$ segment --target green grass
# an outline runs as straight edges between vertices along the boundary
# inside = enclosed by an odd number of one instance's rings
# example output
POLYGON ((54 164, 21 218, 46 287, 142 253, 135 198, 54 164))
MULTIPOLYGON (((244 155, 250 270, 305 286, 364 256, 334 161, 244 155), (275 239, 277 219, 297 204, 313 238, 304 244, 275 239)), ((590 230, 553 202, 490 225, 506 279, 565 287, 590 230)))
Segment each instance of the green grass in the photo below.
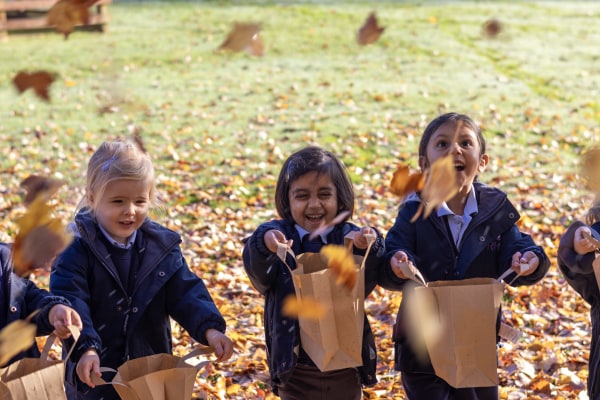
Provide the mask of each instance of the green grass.
POLYGON ((62 174, 74 187, 81 187, 83 172, 90 153, 102 140, 137 130, 142 133, 165 178, 183 180, 181 204, 194 203, 198 198, 194 192, 202 187, 214 194, 209 204, 242 207, 246 198, 271 185, 284 156, 304 143, 315 142, 339 152, 359 185, 370 175, 384 180, 399 161, 417 165, 414 155, 423 125, 439 113, 452 110, 474 115, 485 127, 492 162, 484 180, 506 182, 507 188, 528 177, 520 169, 553 174, 558 164, 563 172, 575 172, 575 155, 598 133, 599 107, 595 100, 600 82, 595 46, 600 36, 600 28, 594 22, 600 13, 600 5, 589 2, 383 2, 379 3, 307 2, 117 2, 109 7, 111 18, 108 33, 74 32, 67 41, 54 31, 29 35, 13 34, 0 46, 3 56, 0 66, 0 138, 3 142, 2 185, 9 196, 14 196, 16 184, 29 173, 62 174), (266 54, 263 58, 215 52, 235 20, 262 22, 266 54), (51 70, 60 76, 52 88, 52 103, 41 102, 28 91, 19 97, 10 82, 18 70, 51 70), (376 44, 360 48, 355 41, 356 32, 370 10, 375 10, 386 31, 376 44), (481 36, 481 25, 490 17, 500 18, 506 29, 492 41, 481 36), (228 193, 236 190, 230 177, 240 176, 246 190, 232 197, 228 193))

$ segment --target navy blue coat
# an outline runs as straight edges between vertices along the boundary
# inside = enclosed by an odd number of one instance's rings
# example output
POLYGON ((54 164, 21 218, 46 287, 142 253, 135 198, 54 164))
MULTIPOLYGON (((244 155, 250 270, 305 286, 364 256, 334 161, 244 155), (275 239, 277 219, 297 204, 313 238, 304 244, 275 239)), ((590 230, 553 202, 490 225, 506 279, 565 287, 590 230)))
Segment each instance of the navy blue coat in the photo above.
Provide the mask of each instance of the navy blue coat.
MULTIPOLYGON (((529 235, 520 232, 515 224, 520 216, 503 191, 475 182, 474 187, 479 212, 474 215, 464 234, 460 250, 456 246, 443 218, 438 217, 434 211, 426 220, 420 217, 414 223, 410 222, 420 203, 420 198, 416 195, 412 196, 401 206, 394 224, 386 236, 386 262, 381 274, 379 283, 382 287, 392 290, 403 290, 407 281, 397 278, 391 269, 390 260, 397 251, 402 250, 419 270, 427 281, 457 280, 480 277, 497 278, 510 267, 513 253, 531 251, 539 257, 539 267, 531 275, 520 277, 513 282, 513 286, 529 285, 541 280, 548 270, 550 263, 543 249, 535 244, 529 235)), ((396 369, 401 371, 433 373, 433 368, 429 362, 419 361, 407 340, 403 314, 410 300, 410 289, 404 291, 394 332, 396 369)), ((511 280, 514 274, 506 279, 511 280)), ((408 284, 407 289, 413 286, 408 284)))
MULTIPOLYGON (((580 255, 576 253, 573 247, 573 243, 575 231, 584 224, 578 221, 572 224, 561 238, 558 251, 558 265, 566 280, 582 297, 591 307, 590 313, 592 328, 589 362, 589 371, 587 385, 588 395, 590 400, 600 400, 600 292, 593 268, 593 262, 596 256, 595 252, 580 255)), ((597 240, 600 240, 600 223, 595 223, 592 227, 592 233, 597 240)))
MULTIPOLYGON (((48 314, 51 308, 58 304, 71 305, 67 300, 59 296, 53 296, 48 291, 38 288, 35 283, 27 279, 19 277, 12 272, 12 266, 10 262, 10 246, 4 243, 0 243, 0 291, 2 306, 0 328, 16 320, 25 319, 33 312, 37 310, 41 311, 31 321, 37 325, 37 336, 42 336, 49 335, 54 329, 48 319, 48 314)), ((40 353, 35 341, 30 348, 12 358, 7 364, 9 364, 25 357, 36 358, 40 358, 40 353)))
MULTIPOLYGON (((83 330, 67 368, 67 384, 74 384, 76 378, 73 370, 82 353, 92 348, 97 349, 102 367, 116 368, 129 359, 160 353, 172 353, 172 343, 169 315, 178 322, 196 341, 206 344, 205 333, 210 327, 225 332, 225 322, 213 301, 202 280, 189 269, 180 249, 181 238, 178 234, 148 219, 142 225, 138 231, 136 242, 132 251, 138 251, 141 261, 134 287, 129 295, 123 286, 97 223, 91 214, 81 211, 75 218, 78 235, 72 243, 56 260, 53 266, 50 282, 51 291, 69 299, 82 318, 83 330)), ((85 398, 100 398, 92 395, 85 398)), ((79 383, 80 392, 83 384, 79 383)))
MULTIPOLYGON (((264 323, 271 383, 274 392, 277 393, 279 386, 286 383, 296 364, 297 356, 294 352, 294 347, 298 346, 300 340, 298 320, 284 316, 281 311, 283 301, 287 296, 295 294, 292 278, 287 268, 278 257, 267 249, 264 242, 264 235, 268 230, 275 229, 280 231, 289 239, 293 239, 292 249, 296 255, 302 254, 301 239, 293 224, 285 220, 274 220, 260 225, 248 239, 244 247, 243 254, 244 267, 254 287, 265 296, 264 323)), ((365 321, 362 348, 363 366, 358 368, 363 384, 368 385, 376 383, 376 349, 372 332, 365 314, 365 321)), ((365 263, 365 297, 373 290, 377 283, 379 270, 385 257, 384 239, 377 232, 377 239, 372 247, 365 263)), ((349 232, 361 230, 355 224, 345 223, 336 226, 327 236, 327 243, 344 244, 344 238, 349 232)), ((365 250, 354 249, 355 254, 364 255, 365 250)), ((290 257, 288 262, 291 268, 295 269, 295 263, 290 257)))

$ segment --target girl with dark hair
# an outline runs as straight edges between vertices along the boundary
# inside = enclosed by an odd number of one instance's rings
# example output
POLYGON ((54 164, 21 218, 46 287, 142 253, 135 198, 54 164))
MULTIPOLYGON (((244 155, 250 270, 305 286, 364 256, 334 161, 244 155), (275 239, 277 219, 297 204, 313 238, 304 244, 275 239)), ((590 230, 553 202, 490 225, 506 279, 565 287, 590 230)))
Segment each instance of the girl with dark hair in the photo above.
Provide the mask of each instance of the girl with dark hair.
POLYGON ((376 383, 376 350, 373 335, 365 315, 362 349, 363 363, 362 367, 321 372, 303 349, 299 333, 298 320, 282 314, 283 301, 286 297, 295 293, 291 274, 277 255, 278 243, 288 244, 296 255, 306 252, 318 252, 320 247, 326 244, 343 244, 346 234, 355 231, 353 254, 364 255, 368 245, 365 235, 375 233, 377 237, 367 257, 365 265, 365 297, 376 287, 379 267, 385 254, 384 239, 374 228, 368 227, 361 228, 347 221, 354 211, 354 192, 349 176, 342 162, 333 154, 318 147, 311 146, 302 149, 291 155, 284 163, 278 178, 275 195, 276 208, 281 218, 261 224, 246 241, 243 253, 244 267, 254 287, 265 296, 265 334, 272 388, 282 399, 291 400, 301 399, 360 400, 362 396, 361 384, 370 385, 376 383), (317 237, 317 244, 309 239, 310 234, 323 226, 329 226, 336 217, 345 211, 349 215, 341 222, 333 226, 317 237))

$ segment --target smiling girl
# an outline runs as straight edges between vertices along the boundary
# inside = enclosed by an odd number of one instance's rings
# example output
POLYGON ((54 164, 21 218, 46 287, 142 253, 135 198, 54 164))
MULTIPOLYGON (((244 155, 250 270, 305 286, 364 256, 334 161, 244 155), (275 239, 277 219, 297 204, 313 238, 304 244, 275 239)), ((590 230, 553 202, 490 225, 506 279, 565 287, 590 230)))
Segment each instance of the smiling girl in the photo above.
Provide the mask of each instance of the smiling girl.
POLYGON ((307 147, 291 155, 284 163, 278 178, 275 196, 275 203, 280 219, 261 224, 247 240, 243 252, 244 267, 254 287, 265 296, 265 332, 272 389, 275 393, 285 400, 306 399, 361 400, 361 384, 369 385, 376 383, 376 352, 374 338, 365 315, 365 327, 362 345, 363 367, 321 372, 303 349, 300 338, 298 320, 284 316, 281 311, 285 297, 295 294, 292 278, 287 268, 276 255, 279 243, 288 244, 296 255, 306 252, 317 252, 325 244, 344 244, 344 238, 349 232, 358 231, 354 238, 354 254, 364 255, 367 245, 366 233, 377 233, 377 238, 367 257, 365 267, 365 297, 374 289, 385 252, 383 237, 372 227, 361 228, 347 221, 354 210, 354 194, 352 184, 344 166, 333 154, 318 147, 307 147), (329 226, 340 213, 348 214, 343 221, 332 226, 313 241, 309 239, 310 234, 323 226, 329 226))
MULTIPOLYGON (((111 385, 95 386, 93 376, 100 376, 100 366, 116 369, 127 360, 155 354, 172 352, 170 316, 182 325, 195 340, 214 347, 218 361, 224 361, 232 355, 233 343, 224 334, 225 322, 200 278, 189 269, 180 249, 181 238, 177 233, 149 219, 148 214, 151 207, 157 204, 154 169, 151 160, 138 139, 105 142, 95 152, 88 163, 86 193, 73 225, 75 240, 57 259, 53 267, 50 282, 51 291, 68 299, 82 317, 83 329, 75 349, 67 364, 66 389, 69 400, 80 399, 118 400, 119 396, 111 385)), ((103 377, 110 382, 113 377, 103 377)))
POLYGON ((501 190, 487 186, 477 181, 478 174, 483 173, 489 161, 484 137, 478 124, 467 115, 449 113, 440 116, 429 123, 422 136, 419 147, 419 165, 422 171, 427 172, 435 161, 450 155, 455 167, 458 192, 427 218, 419 217, 414 223, 410 222, 422 201, 418 193, 408 197, 401 206, 394 224, 386 236, 387 261, 380 275, 380 285, 389 290, 404 290, 394 332, 396 369, 402 372, 401 377, 408 399, 437 400, 489 400, 498 398, 497 386, 455 389, 434 374, 433 368, 429 361, 417 356, 420 352, 411 346, 410 334, 406 327, 405 312, 411 299, 411 287, 407 278, 399 268, 403 262, 413 263, 427 281, 461 280, 467 278, 484 277, 497 278, 510 267, 522 274, 510 284, 515 286, 532 284, 540 280, 548 270, 550 263, 543 249, 535 244, 529 235, 520 232, 516 224, 520 215, 501 190), (527 264, 527 268, 520 269, 522 264, 527 264))

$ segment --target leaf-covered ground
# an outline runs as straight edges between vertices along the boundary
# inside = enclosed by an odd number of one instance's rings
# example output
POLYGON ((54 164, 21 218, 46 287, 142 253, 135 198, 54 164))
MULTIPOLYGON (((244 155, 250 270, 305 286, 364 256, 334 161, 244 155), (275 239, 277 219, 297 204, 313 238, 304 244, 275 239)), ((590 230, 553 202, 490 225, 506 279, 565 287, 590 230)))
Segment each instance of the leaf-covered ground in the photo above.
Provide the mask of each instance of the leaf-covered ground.
MULTIPOLYGON (((557 270, 555 261, 557 242, 568 223, 584 214, 592 196, 583 190, 577 174, 578 154, 598 139, 599 106, 596 101, 600 82, 597 68, 600 6, 592 2, 410 2, 352 3, 230 2, 205 2, 117 2, 109 7, 111 21, 105 34, 74 32, 66 40, 56 32, 14 35, 0 45, 0 141, 0 189, 1 241, 14 240, 16 218, 23 213, 21 180, 34 173, 68 180, 57 196, 58 215, 69 221, 82 192, 85 164, 96 146, 104 139, 139 131, 155 158, 165 206, 154 218, 182 234, 184 252, 192 269, 205 280, 228 323, 228 332, 236 344, 236 353, 229 363, 213 365, 198 376, 196 396, 223 399, 258 399, 271 397, 263 338, 262 297, 251 287, 241 264, 241 241, 261 222, 275 217, 272 195, 278 170, 288 153, 307 143, 317 143, 339 154, 351 172, 358 196, 355 223, 377 226, 384 234, 392 224, 399 202, 387 186, 398 162, 416 166, 417 141, 427 121, 444 111, 469 113, 481 122, 489 144, 490 166, 480 179, 505 190, 522 215, 520 226, 544 246, 554 265, 540 284, 516 290, 507 288, 503 304, 505 317, 524 334, 518 344, 504 344, 499 350, 501 399, 584 399, 590 336, 589 307, 567 286, 557 270), (216 52, 235 21, 261 22, 265 51, 264 57, 216 52), (18 96, 10 81, 22 70, 47 70, 58 75, 50 90, 50 103, 39 100, 30 90, 18 96), (377 42, 364 47, 356 44, 356 33, 372 10, 386 29, 377 42), (481 27, 492 17, 502 22, 502 31, 492 38, 481 27)), ((393 371, 391 329, 401 295, 378 289, 367 300, 366 309, 378 341, 379 384, 365 390, 365 398, 404 398, 398 375, 393 371)), ((190 338, 175 325, 173 337, 179 355, 191 347, 190 338)), ((35 276, 41 286, 47 285, 47 273, 35 276)))

